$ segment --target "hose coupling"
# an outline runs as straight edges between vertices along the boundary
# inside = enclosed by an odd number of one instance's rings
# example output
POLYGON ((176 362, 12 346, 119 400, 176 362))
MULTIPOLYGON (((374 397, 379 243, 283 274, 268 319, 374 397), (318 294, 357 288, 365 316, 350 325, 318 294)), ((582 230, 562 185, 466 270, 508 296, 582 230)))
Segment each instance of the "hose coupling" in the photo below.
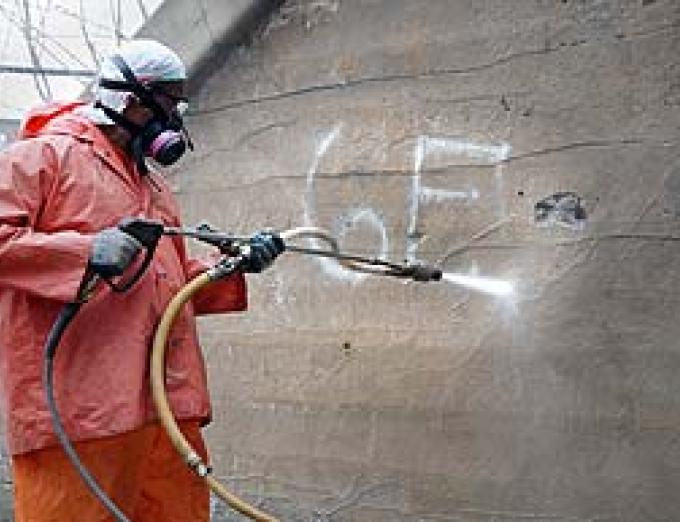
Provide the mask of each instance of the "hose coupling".
POLYGON ((212 467, 208 465, 203 462, 199 455, 192 451, 187 454, 186 459, 187 464, 199 477, 203 478, 212 472, 212 467))
POLYGON ((243 261, 242 255, 237 257, 221 259, 218 263, 207 270, 206 273, 211 281, 222 279, 232 274, 236 270, 243 261))

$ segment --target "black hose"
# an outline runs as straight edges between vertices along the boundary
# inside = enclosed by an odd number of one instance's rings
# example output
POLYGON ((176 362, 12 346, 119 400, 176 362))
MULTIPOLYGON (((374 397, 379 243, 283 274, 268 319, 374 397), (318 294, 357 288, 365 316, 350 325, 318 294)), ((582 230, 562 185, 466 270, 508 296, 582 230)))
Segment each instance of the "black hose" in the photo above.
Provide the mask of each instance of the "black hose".
POLYGON ((86 469, 66 433, 56 405, 53 383, 53 366, 55 354, 60 340, 68 326, 79 310, 83 303, 78 302, 65 304, 60 312, 47 337, 44 347, 43 385, 46 392, 46 396, 54 430, 57 437, 67 456, 89 489, 110 512, 118 522, 130 522, 126 516, 107 495, 102 489, 90 472, 86 469))

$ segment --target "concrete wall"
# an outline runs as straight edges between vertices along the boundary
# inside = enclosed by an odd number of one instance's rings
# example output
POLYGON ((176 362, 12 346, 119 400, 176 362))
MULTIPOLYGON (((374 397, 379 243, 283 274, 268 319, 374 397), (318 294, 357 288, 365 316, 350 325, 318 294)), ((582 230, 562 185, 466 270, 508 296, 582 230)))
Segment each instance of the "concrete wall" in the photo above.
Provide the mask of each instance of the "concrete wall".
POLYGON ((138 32, 136 37, 156 39, 169 45, 178 53, 187 67, 189 78, 189 89, 192 93, 212 70, 212 60, 226 56, 234 46, 248 39, 255 25, 281 4, 283 0, 205 0, 198 2, 187 2, 183 0, 165 0, 138 32))
POLYGON ((266 274, 251 277, 251 312, 203 320, 202 327, 214 396, 215 422, 208 432, 217 475, 240 492, 286 520, 381 521, 672 521, 680 518, 680 387, 678 225, 680 209, 679 123, 680 119, 680 4, 673 0, 426 0, 290 0, 254 42, 219 65, 200 90, 189 122, 199 149, 173 175, 188 224, 204 218, 225 229, 246 233, 264 226, 318 225, 332 229, 347 250, 373 255, 439 261, 448 273, 491 277, 514 283, 514 294, 499 298, 447 283, 420 285, 349 274, 333 263, 286 255, 266 274))

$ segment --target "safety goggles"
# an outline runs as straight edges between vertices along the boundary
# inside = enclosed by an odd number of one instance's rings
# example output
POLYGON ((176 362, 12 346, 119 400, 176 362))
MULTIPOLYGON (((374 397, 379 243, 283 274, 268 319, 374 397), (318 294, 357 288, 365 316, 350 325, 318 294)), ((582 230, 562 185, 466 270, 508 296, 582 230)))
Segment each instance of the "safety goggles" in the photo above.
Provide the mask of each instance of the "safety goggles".
POLYGON ((149 87, 153 94, 154 94, 169 101, 173 109, 181 116, 185 114, 189 106, 189 100, 187 96, 174 94, 170 92, 160 84, 150 84, 149 87))

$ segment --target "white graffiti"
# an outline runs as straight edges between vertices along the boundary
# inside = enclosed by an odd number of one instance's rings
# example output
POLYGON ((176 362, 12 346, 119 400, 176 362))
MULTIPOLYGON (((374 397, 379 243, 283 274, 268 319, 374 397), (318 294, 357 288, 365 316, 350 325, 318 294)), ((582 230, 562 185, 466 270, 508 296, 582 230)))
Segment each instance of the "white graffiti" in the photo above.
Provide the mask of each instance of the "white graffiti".
POLYGON ((445 158, 453 160, 457 158, 465 158, 480 161, 484 164, 495 165, 496 193, 501 218, 505 215, 505 208, 502 195, 503 189, 503 162, 510 156, 511 148, 507 143, 495 144, 487 144, 459 138, 439 137, 420 135, 417 140, 413 156, 414 160, 410 199, 407 220, 408 224, 405 256, 408 261, 415 261, 417 257, 417 252, 424 237, 418 230, 418 222, 419 214, 422 204, 430 202, 440 203, 446 200, 455 200, 467 202, 473 202, 481 197, 478 189, 473 187, 466 190, 451 190, 424 186, 422 178, 425 163, 429 155, 436 153, 440 161, 445 158))
MULTIPOLYGON (((505 161, 510 157, 511 147, 506 143, 486 143, 461 138, 421 135, 417 138, 413 151, 413 169, 407 203, 405 257, 407 261, 418 261, 418 250, 425 236, 419 230, 419 218, 424 205, 450 203, 455 204, 474 204, 483 197, 492 197, 500 219, 506 215, 503 193, 503 169, 505 161), (426 185, 423 178, 427 173, 427 161, 447 165, 461 160, 478 162, 482 165, 494 167, 495 186, 491 194, 482 194, 479 188, 473 186, 449 188, 434 187, 426 185)), ((353 207, 337 215, 331 232, 340 240, 351 230, 362 225, 376 231, 381 239, 376 256, 385 257, 389 251, 389 240, 385 219, 381 213, 371 208, 353 207)), ((336 145, 342 133, 343 123, 338 123, 316 144, 313 160, 307 172, 306 189, 304 201, 304 224, 313 227, 318 221, 316 199, 316 180, 320 165, 332 146, 336 145)), ((332 259, 318 258, 327 274, 342 280, 356 282, 363 280, 368 274, 349 271, 332 259)), ((318 241, 310 240, 315 248, 322 248, 318 241)))
POLYGON ((424 201, 431 201, 436 203, 440 203, 446 200, 463 200, 470 201, 479 199, 480 195, 479 191, 473 188, 466 191, 453 191, 442 189, 421 186, 419 189, 420 191, 420 198, 424 201))
POLYGON ((382 256, 386 255, 389 249, 389 242, 386 228, 383 219, 373 209, 367 208, 351 209, 340 215, 336 221, 339 223, 334 228, 336 231, 336 237, 341 243, 348 230, 356 228, 361 224, 365 224, 374 229, 380 234, 380 252, 382 256))
MULTIPOLYGON (((348 230, 361 224, 366 225, 377 231, 381 238, 381 244, 377 257, 385 257, 389 249, 389 244, 386 227, 377 212, 369 208, 353 208, 338 215, 332 231, 334 236, 341 240, 348 230)), ((316 224, 316 216, 315 179, 321 162, 328 152, 331 145, 335 143, 342 131, 342 124, 338 124, 329 132, 325 135, 316 148, 313 161, 307 172, 307 178, 304 209, 304 224, 311 227, 316 224)), ((369 274, 348 270, 333 259, 318 257, 317 260, 328 275, 351 282, 357 282, 364 279, 369 274)), ((309 239, 312 248, 323 248, 319 241, 314 239, 309 239)))

